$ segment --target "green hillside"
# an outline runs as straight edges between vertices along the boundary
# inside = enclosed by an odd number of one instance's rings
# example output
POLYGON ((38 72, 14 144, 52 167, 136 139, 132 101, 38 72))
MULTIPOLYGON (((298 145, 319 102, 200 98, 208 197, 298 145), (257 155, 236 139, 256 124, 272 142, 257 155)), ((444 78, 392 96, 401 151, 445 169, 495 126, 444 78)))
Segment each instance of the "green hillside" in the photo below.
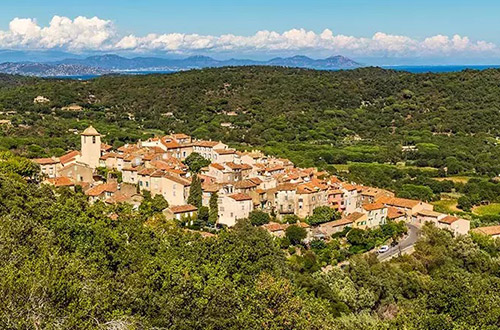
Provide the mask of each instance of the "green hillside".
POLYGON ((474 170, 481 174, 498 174, 500 170, 496 160, 500 157, 500 152, 495 138, 500 135, 500 70, 471 71, 437 74, 414 74, 371 68, 334 72, 268 67, 236 67, 198 70, 165 75, 131 76, 108 76, 88 81, 52 80, 0 77, 1 81, 9 80, 11 84, 0 83, 0 111, 16 110, 17 114, 8 116, 15 126, 5 130, 0 140, 0 147, 18 149, 25 155, 46 155, 59 152, 67 145, 76 146, 79 140, 67 129, 81 128, 91 121, 106 135, 107 142, 117 145, 160 132, 181 131, 202 138, 220 139, 241 147, 258 146, 269 152, 289 157, 301 165, 319 165, 324 167, 349 161, 362 162, 391 162, 406 161, 409 165, 440 167, 447 167, 452 174, 474 170), (74 103, 82 105, 86 110, 79 112, 63 111, 59 108, 74 103), (39 95, 47 97, 52 101, 44 105, 35 105, 32 100, 39 95), (401 152, 401 145, 415 145, 418 151, 401 152), (235 128, 225 128, 220 123, 231 122, 235 128), (40 135, 53 137, 50 141, 38 139, 40 135))

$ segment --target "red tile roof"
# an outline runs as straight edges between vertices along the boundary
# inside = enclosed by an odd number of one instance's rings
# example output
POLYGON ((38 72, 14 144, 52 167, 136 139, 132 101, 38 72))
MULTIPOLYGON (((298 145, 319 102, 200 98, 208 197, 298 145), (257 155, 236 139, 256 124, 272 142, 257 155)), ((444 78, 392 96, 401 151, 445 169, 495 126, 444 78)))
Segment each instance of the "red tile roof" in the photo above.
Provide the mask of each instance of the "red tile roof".
POLYGON ((376 210, 385 208, 384 204, 376 202, 375 203, 367 204, 363 205, 363 208, 368 211, 376 210))
POLYGON ((176 214, 180 213, 193 212, 199 210, 195 206, 188 204, 185 205, 171 206, 168 208, 172 213, 176 214))
POLYGON ((238 194, 229 195, 229 197, 237 201, 243 201, 252 200, 252 199, 249 195, 242 193, 236 193, 238 194))
POLYGON ((482 234, 492 236, 500 235, 500 225, 497 225, 493 226, 479 227, 472 230, 473 232, 482 234))
POLYGON ((117 191, 117 184, 116 182, 113 182, 109 183, 101 184, 90 189, 85 192, 86 195, 91 196, 98 196, 104 193, 105 192, 113 192, 113 193, 117 191))
POLYGON ((57 158, 35 158, 37 159, 33 159, 33 161, 41 165, 45 165, 54 164, 60 163, 60 160, 57 158))
POLYGON ((71 151, 69 151, 69 152, 65 154, 60 157, 59 158, 61 163, 64 164, 69 162, 73 160, 78 156, 80 156, 80 152, 75 150, 71 151))
POLYGON ((57 187, 66 186, 73 186, 74 184, 70 178, 63 176, 64 177, 49 178, 44 181, 57 187))
POLYGON ((460 219, 459 218, 449 215, 439 220, 438 221, 438 222, 447 224, 451 224, 456 221, 460 219))
POLYGON ((398 209, 393 207, 389 207, 388 210, 387 218, 390 219, 395 219, 406 216, 404 215, 406 214, 402 211, 398 209))
POLYGON ((200 141, 196 141, 192 144, 195 146, 206 147, 212 148, 221 142, 214 141, 210 141, 202 140, 200 141))

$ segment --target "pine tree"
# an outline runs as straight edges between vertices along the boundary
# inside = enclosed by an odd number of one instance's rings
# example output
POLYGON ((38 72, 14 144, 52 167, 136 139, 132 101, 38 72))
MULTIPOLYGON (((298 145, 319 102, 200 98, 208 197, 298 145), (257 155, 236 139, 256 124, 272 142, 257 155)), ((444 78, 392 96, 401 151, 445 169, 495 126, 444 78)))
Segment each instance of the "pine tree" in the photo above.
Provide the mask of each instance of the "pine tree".
POLYGON ((215 192, 211 194, 209 202, 209 206, 210 210, 209 211, 209 215, 208 222, 213 225, 215 225, 218 219, 218 194, 215 192))
POLYGON ((192 182, 191 183, 189 192, 188 203, 189 204, 196 206, 198 209, 202 207, 202 192, 201 181, 196 174, 193 174, 192 182))

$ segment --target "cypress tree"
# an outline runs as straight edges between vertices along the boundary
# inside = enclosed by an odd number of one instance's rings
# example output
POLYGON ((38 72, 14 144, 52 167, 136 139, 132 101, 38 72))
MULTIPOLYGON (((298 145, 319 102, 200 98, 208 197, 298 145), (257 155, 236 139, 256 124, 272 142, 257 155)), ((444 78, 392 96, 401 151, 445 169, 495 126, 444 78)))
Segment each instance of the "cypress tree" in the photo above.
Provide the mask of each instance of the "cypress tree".
POLYGON ((191 183, 189 192, 188 203, 197 207, 198 209, 202 207, 202 192, 201 181, 196 174, 193 174, 192 182, 191 183))
POLYGON ((215 192, 211 194, 209 202, 209 218, 208 220, 210 224, 216 224, 216 223, 218 219, 218 194, 215 192))

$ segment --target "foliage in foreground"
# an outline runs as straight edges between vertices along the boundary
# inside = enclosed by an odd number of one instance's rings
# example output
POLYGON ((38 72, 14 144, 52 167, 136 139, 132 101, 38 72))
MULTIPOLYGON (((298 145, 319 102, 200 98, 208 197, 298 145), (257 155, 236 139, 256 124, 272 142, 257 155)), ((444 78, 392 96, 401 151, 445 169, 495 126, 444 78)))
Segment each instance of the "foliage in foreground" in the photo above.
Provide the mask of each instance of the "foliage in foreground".
MULTIPOLYGON (((335 269, 326 274, 315 267, 300 269, 289 268, 286 255, 268 233, 244 220, 232 230, 220 232, 216 238, 204 238, 181 229, 175 223, 162 220, 160 214, 154 226, 144 224, 155 207, 145 212, 135 212, 125 205, 110 207, 100 203, 90 206, 83 195, 66 190, 56 191, 24 182, 19 176, 0 174, 0 328, 5 329, 346 329, 497 329, 500 322, 500 242, 483 236, 453 238, 449 232, 427 226, 414 254, 381 265, 373 256, 354 256, 345 270, 335 269), (113 213, 119 214, 114 221, 108 216, 113 213)), ((307 264, 314 265, 314 247, 300 258, 307 264)))

